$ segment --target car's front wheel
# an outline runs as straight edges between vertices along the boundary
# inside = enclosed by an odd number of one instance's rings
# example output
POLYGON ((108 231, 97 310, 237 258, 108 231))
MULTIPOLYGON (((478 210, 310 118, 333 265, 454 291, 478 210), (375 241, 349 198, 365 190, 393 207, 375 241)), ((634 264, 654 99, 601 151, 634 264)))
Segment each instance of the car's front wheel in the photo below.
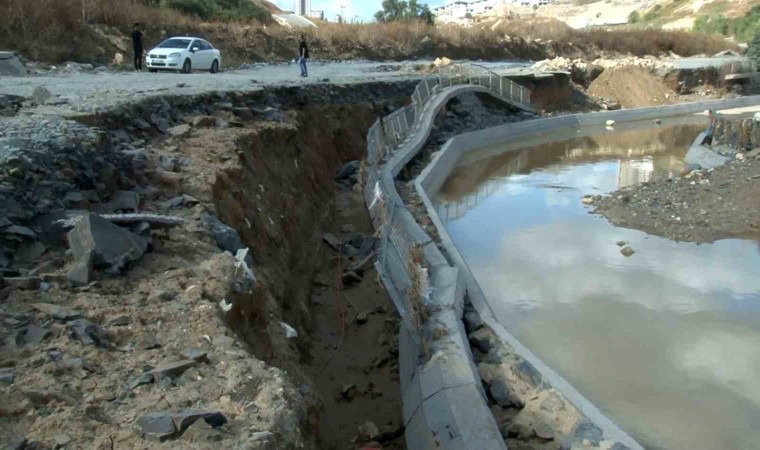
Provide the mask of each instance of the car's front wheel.
POLYGON ((183 65, 182 69, 182 73, 188 74, 191 73, 192 69, 192 64, 190 59, 186 59, 183 65))
POLYGON ((212 64, 210 69, 210 73, 214 74, 219 72, 219 64, 218 60, 214 60, 212 64))

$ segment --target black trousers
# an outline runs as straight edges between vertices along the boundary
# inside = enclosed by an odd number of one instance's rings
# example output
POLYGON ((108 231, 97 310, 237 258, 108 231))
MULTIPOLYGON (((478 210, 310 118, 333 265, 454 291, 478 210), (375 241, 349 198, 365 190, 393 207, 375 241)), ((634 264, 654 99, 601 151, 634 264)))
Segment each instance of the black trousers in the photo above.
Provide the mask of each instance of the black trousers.
POLYGON ((135 69, 141 71, 142 69, 143 55, 143 51, 142 47, 135 47, 134 50, 134 65, 135 69))

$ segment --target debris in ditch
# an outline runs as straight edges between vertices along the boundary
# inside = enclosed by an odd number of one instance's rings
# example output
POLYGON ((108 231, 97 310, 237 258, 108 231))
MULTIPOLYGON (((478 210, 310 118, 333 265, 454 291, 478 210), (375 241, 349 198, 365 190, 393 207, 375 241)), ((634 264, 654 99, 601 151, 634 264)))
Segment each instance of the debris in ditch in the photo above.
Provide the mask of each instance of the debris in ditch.
MULTIPOLYGON (((233 228, 223 223, 217 218, 211 214, 205 212, 201 217, 201 222, 205 224, 209 229, 216 242, 218 247, 223 250, 228 251, 234 255, 240 250, 244 248, 242 241, 238 232, 233 228)), ((253 263, 253 261, 250 257, 245 259, 249 265, 253 263)))
POLYGON ((331 233, 327 233, 323 235, 323 241, 326 243, 336 251, 340 251, 341 248, 343 244, 343 242, 334 235, 331 233))
POLYGON ((348 384, 343 387, 341 391, 341 399, 345 401, 350 402, 354 400, 358 392, 356 384, 348 384))
POLYGON ((222 299, 218 304, 222 312, 226 313, 230 312, 233 308, 233 304, 231 303, 227 303, 226 299, 222 299))
POLYGON ((361 312, 363 313, 359 313, 356 317, 356 322, 358 325, 362 325, 367 323, 369 319, 368 314, 367 312, 361 312))
POLYGON ((97 325, 85 319, 77 319, 70 323, 70 331, 71 329, 70 337, 81 341, 85 346, 94 345, 103 348, 108 348, 107 341, 100 327, 97 325))
POLYGON ((50 334, 50 330, 36 325, 29 325, 29 326, 18 331, 15 337, 15 341, 17 345, 21 346, 29 344, 39 344, 50 334))
POLYGON ((358 427, 358 433, 357 440, 360 442, 366 442, 375 440, 380 434, 378 427, 371 421, 368 421, 358 427))
POLYGON ((626 257, 630 257, 634 255, 636 253, 634 249, 628 245, 626 245, 619 251, 626 257))

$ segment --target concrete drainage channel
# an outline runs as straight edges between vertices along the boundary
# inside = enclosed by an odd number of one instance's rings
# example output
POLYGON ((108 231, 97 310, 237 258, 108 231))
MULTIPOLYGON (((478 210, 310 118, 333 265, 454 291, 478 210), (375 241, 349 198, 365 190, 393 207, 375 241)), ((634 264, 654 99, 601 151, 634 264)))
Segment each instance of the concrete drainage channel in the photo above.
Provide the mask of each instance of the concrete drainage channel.
POLYGON ((546 132, 605 124, 609 121, 626 122, 657 119, 701 112, 705 110, 746 106, 760 103, 760 97, 747 97, 727 100, 549 118, 505 125, 454 137, 438 153, 415 181, 415 186, 440 237, 440 242, 434 242, 414 219, 396 191, 394 180, 405 166, 424 146, 437 113, 457 94, 474 91, 494 93, 487 88, 469 86, 441 86, 421 105, 413 98, 418 111, 407 136, 395 136, 399 148, 386 159, 375 155, 372 132, 368 137, 370 163, 378 162, 366 170, 365 197, 376 227, 381 232, 381 255, 376 267, 402 315, 400 350, 400 372, 407 445, 411 448, 492 449, 507 448, 507 442, 530 448, 584 448, 643 449, 641 445, 515 338, 495 318, 488 302, 437 214, 431 201, 464 153, 508 140, 523 139, 546 132), (471 345, 478 354, 476 362, 471 345))

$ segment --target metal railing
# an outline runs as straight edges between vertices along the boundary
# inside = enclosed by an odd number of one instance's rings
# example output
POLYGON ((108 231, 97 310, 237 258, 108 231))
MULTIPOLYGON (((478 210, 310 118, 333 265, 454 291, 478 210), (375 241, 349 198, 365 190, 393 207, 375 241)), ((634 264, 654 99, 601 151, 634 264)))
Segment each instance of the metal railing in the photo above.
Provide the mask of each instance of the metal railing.
POLYGON ((424 265, 420 245, 403 227, 402 216, 407 213, 403 204, 396 204, 384 189, 380 180, 382 164, 421 126, 422 115, 433 97, 443 89, 457 85, 471 85, 484 87, 494 94, 522 109, 530 110, 531 94, 529 90, 480 66, 468 64, 455 64, 439 67, 434 73, 427 76, 416 86, 410 104, 378 119, 369 130, 367 137, 368 155, 363 171, 365 186, 365 199, 370 208, 370 212, 379 229, 380 245, 377 267, 381 278, 413 339, 420 343, 420 326, 425 319, 427 303, 431 294, 428 272, 424 265))
POLYGON ((521 108, 531 110, 531 94, 529 90, 508 79, 497 74, 484 67, 471 64, 453 64, 439 67, 432 73, 426 76, 417 86, 414 91, 411 104, 395 111, 387 116, 379 118, 369 129, 367 138, 368 146, 368 164, 373 165, 380 163, 398 147, 417 127, 422 114, 430 98, 445 88, 457 85, 471 85, 485 87, 494 94, 503 98, 521 108))

